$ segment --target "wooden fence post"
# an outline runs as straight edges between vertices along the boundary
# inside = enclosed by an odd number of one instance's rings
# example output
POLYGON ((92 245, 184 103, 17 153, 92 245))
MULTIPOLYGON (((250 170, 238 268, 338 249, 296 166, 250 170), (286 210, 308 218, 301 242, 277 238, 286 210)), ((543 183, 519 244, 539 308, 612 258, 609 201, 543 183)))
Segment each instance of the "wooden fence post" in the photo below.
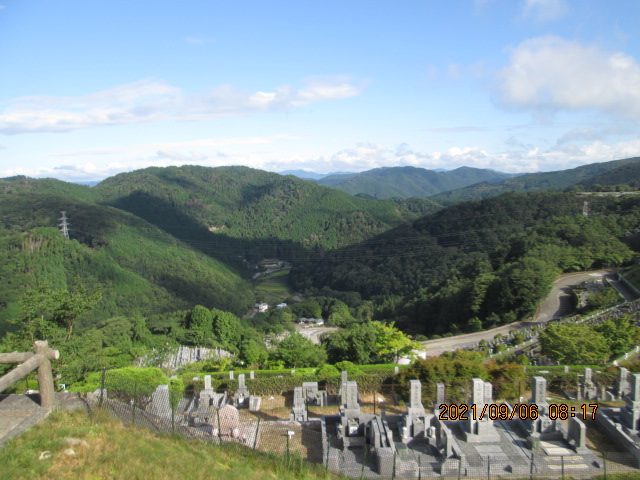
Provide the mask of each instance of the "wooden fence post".
POLYGON ((49 358, 47 358, 49 350, 48 343, 47 341, 35 341, 35 351, 36 355, 40 354, 44 357, 38 368, 37 377, 39 386, 40 400, 41 407, 50 408, 54 406, 55 402, 53 378, 51 364, 49 358))

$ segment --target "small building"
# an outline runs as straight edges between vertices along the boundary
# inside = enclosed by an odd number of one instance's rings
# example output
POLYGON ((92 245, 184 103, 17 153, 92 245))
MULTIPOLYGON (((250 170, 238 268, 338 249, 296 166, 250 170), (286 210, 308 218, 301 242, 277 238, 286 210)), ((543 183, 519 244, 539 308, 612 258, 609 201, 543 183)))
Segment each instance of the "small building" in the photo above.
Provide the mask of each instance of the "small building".
POLYGON ((260 313, 265 312, 268 310, 268 304, 264 303, 260 303, 256 305, 256 308, 260 313))
POLYGON ((282 308, 287 307, 287 304, 285 303, 281 303, 277 305, 276 304, 276 308, 282 308))

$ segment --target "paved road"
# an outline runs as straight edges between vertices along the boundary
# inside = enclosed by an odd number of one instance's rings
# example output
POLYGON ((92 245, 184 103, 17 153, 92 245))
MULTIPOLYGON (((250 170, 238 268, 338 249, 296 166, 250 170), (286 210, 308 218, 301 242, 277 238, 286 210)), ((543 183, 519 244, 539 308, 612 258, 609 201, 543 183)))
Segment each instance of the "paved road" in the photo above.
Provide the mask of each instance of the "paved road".
POLYGON ((296 323, 295 327, 298 332, 303 336, 309 339, 315 344, 320 344, 322 336, 339 330, 339 327, 318 327, 309 325, 297 324, 296 323))
POLYGON ((600 270, 598 271, 584 272, 562 275, 556 280, 550 293, 545 300, 542 301, 536 313, 535 320, 540 323, 545 323, 555 318, 559 318, 573 313, 572 294, 573 288, 585 282, 592 280, 600 280, 614 270, 600 270))
POLYGON ((521 330, 529 328, 539 323, 545 323, 556 317, 567 315, 572 312, 570 297, 571 287, 579 285, 586 281, 601 278, 611 271, 608 270, 594 271, 563 275, 558 278, 554 284, 551 292, 541 304, 533 322, 519 322, 503 326, 490 330, 441 339, 421 342, 426 348, 426 356, 438 356, 444 352, 474 346, 481 340, 492 340, 497 334, 506 334, 512 330, 521 330))

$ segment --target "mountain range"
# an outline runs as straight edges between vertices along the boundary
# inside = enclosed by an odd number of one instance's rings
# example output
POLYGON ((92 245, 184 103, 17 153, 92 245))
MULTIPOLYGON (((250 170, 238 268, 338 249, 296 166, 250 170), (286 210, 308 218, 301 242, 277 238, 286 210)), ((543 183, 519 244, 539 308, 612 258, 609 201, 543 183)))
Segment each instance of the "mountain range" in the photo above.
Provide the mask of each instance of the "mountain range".
MULTIPOLYGON (((498 283, 523 256, 535 250, 532 238, 548 238, 551 244, 581 229, 596 231, 588 241, 571 237, 550 263, 562 271, 608 262, 612 265, 629 257, 617 238, 633 239, 636 206, 633 199, 592 202, 591 212, 602 212, 603 219, 619 208, 633 213, 611 222, 610 234, 595 222, 580 220, 583 199, 570 192, 552 194, 543 191, 587 190, 623 184, 629 188, 640 187, 640 157, 553 172, 515 176, 465 167, 449 172, 432 172, 411 167, 383 168, 357 174, 338 174, 324 178, 333 188, 309 180, 242 167, 154 167, 113 176, 92 187, 50 179, 33 179, 23 176, 0 179, 0 269, 4 283, 0 291, 0 334, 19 310, 23 292, 42 282, 61 288, 69 288, 79 281, 105 289, 100 306, 82 321, 87 324, 134 312, 147 316, 202 305, 244 314, 256 300, 250 280, 254 265, 263 258, 281 258, 294 264, 292 278, 298 291, 329 289, 335 292, 353 292, 359 299, 373 302, 379 319, 423 318, 427 311, 433 316, 434 304, 449 305, 434 317, 441 318, 429 329, 412 327, 415 331, 446 330, 446 310, 465 303, 463 292, 481 288, 502 295, 498 283), (473 279, 479 272, 490 279, 484 287, 459 281, 447 301, 443 296, 447 282, 462 278, 473 279), (70 240, 65 240, 57 228, 62 210, 69 220, 70 240), (354 196, 338 188, 347 185, 365 185, 354 196), (567 218, 564 232, 556 229, 557 218, 567 218), (547 228, 530 237, 533 228, 547 228)), ((456 313, 465 323, 471 311, 489 326, 490 303, 483 295, 481 305, 456 313)), ((508 316, 516 311, 509 305, 494 309, 508 316)))
POLYGON ((639 168, 640 157, 626 159, 592 164, 561 171, 519 174, 510 174, 487 169, 463 167, 447 171, 428 170, 416 167, 382 167, 358 173, 341 173, 322 176, 318 174, 310 178, 322 185, 338 189, 351 194, 381 199, 419 197, 428 198, 442 205, 447 205, 499 195, 506 192, 533 192, 550 190, 561 191, 575 186, 587 189, 596 185, 611 185, 625 183, 638 177, 635 168, 639 168))
POLYGON ((403 198, 414 197, 429 197, 442 192, 454 190, 481 182, 496 183, 514 176, 515 175, 498 172, 491 170, 466 167, 461 167, 454 170, 441 172, 414 167, 407 166, 405 167, 389 167, 379 168, 359 173, 329 175, 318 180, 319 184, 339 189, 352 194, 365 194, 376 198, 385 199, 395 197, 403 198))

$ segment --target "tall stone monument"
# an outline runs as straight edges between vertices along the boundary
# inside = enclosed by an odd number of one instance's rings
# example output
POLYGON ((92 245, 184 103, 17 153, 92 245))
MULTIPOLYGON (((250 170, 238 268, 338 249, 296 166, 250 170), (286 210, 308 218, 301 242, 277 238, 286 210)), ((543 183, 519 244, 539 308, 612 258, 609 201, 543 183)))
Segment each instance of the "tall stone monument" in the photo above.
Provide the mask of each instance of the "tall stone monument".
POLYGON ((238 387, 235 394, 234 399, 236 407, 243 407, 248 406, 250 394, 245 382, 245 374, 238 374, 238 387))
POLYGON ((293 410, 290 416, 291 421, 302 422, 307 422, 307 411, 305 403, 303 396, 303 387, 295 387, 294 389, 293 410))
POLYGON ((494 443, 500 441, 500 437, 498 432, 495 428, 488 412, 489 407, 492 402, 492 386, 489 382, 485 382, 479 378, 475 378, 471 380, 471 391, 472 395, 469 407, 469 418, 466 422, 465 438, 468 443, 494 443), (474 417, 473 411, 476 412, 474 417), (481 413, 484 412, 484 417, 481 413))

